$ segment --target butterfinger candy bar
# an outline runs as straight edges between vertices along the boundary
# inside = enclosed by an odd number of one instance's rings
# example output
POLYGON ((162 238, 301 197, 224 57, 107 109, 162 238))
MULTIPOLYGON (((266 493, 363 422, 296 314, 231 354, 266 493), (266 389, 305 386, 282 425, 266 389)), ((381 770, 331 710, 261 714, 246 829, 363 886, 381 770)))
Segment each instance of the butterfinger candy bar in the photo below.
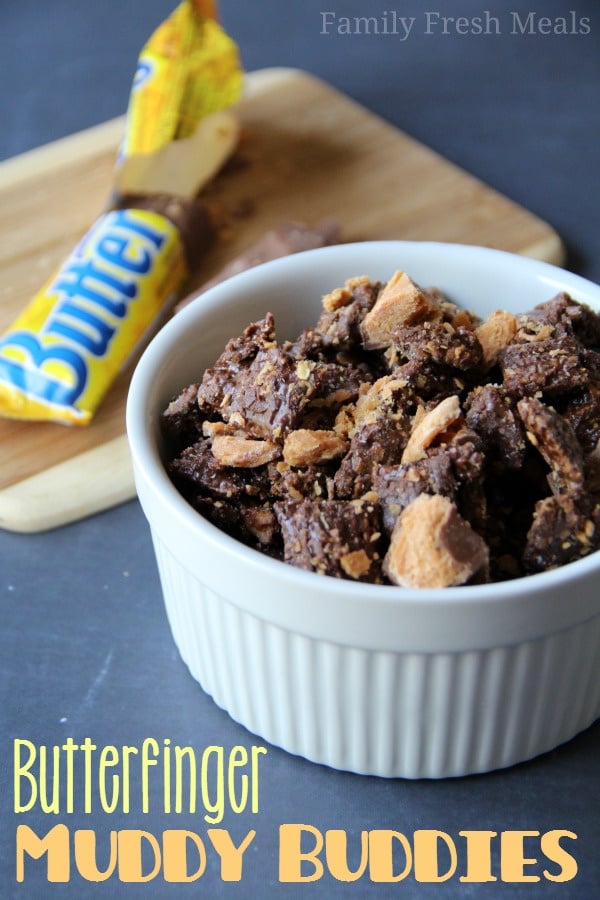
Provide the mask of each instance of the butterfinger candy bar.
POLYGON ((238 98, 241 77, 235 45, 214 21, 214 6, 206 0, 185 0, 152 36, 142 52, 131 95, 126 133, 120 155, 113 202, 0 340, 0 415, 9 418, 87 424, 125 361, 164 308, 180 292, 214 231, 205 205, 191 197, 215 172, 232 149, 237 130, 233 113, 223 107, 238 98))
POLYGON ((183 242, 175 225, 164 216, 147 210, 113 210, 100 218, 46 286, 39 292, 0 342, 0 410, 8 418, 57 421, 67 424, 87 424, 104 393, 137 342, 164 304, 179 288, 186 274, 183 242))
POLYGON ((210 0, 184 0, 156 30, 141 51, 129 99, 125 132, 120 150, 116 186, 121 193, 157 191, 182 196, 193 196, 221 167, 234 148, 238 138, 239 124, 232 107, 241 94, 243 73, 240 66, 237 46, 216 21, 215 4, 210 0))

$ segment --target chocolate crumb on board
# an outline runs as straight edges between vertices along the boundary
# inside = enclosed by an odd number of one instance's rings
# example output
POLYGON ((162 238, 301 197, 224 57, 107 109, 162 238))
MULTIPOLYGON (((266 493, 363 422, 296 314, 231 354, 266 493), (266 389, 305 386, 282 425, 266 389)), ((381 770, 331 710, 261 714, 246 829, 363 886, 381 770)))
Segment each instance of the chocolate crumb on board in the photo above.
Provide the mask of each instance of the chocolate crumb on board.
MULTIPOLYGON (((267 232, 254 244, 226 265, 213 277, 177 303, 176 311, 180 310, 209 289, 233 276, 266 262, 296 253, 338 243, 340 238, 340 226, 334 219, 327 219, 313 227, 301 222, 286 222, 267 232)), ((252 209, 245 204, 243 208, 237 210, 238 215, 252 209)))
POLYGON ((309 571, 347 580, 412 588, 436 588, 511 579, 568 563, 600 548, 600 317, 564 292, 522 314, 497 309, 483 321, 435 288, 423 288, 400 270, 385 284, 360 274, 323 294, 320 317, 293 341, 279 342, 271 312, 230 340, 216 361, 164 409, 163 424, 170 477, 192 506, 217 527, 263 553, 309 571))

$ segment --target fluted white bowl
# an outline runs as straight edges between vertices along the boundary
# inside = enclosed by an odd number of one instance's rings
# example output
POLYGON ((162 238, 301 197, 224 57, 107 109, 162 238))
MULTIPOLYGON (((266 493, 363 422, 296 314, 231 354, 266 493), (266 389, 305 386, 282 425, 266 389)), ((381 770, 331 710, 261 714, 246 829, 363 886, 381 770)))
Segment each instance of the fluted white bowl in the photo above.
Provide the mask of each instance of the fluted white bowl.
POLYGON ((159 420, 167 402, 215 361, 228 339, 269 311, 274 313, 278 338, 293 338, 319 315, 322 295, 356 274, 386 281, 396 269, 405 269, 416 281, 441 288, 451 299, 483 316, 498 308, 521 312, 563 290, 600 311, 600 287, 564 270, 534 260, 484 248, 448 244, 389 241, 342 245, 301 253, 257 267, 211 289, 178 314, 156 335, 136 367, 127 402, 127 427, 139 499, 151 529, 168 617, 176 644, 194 679, 235 719, 268 742, 317 762, 353 772, 413 778, 457 776, 509 766, 554 748, 590 725, 600 714, 600 552, 549 572, 498 584, 425 590, 361 584, 306 572, 258 553, 229 537, 200 516, 173 487, 164 466, 159 420))

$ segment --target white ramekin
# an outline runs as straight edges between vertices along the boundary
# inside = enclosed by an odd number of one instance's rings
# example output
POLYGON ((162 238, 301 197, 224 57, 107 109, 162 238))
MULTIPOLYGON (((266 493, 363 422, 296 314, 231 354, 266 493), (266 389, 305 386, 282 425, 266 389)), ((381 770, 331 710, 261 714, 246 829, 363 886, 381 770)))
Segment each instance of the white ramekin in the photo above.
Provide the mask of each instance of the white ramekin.
POLYGON ((175 641, 194 678, 232 717, 265 740, 316 762, 353 772, 413 778, 456 776, 504 767, 548 751, 587 727, 600 715, 600 552, 553 571, 501 584, 432 590, 414 590, 359 584, 305 572, 257 553, 222 533, 191 508, 172 485, 163 466, 159 418, 169 400, 213 363, 228 339, 269 311, 274 312, 278 338, 291 338, 317 318, 322 295, 356 274, 386 281, 395 269, 405 269, 417 282, 442 288, 450 298, 484 316, 498 307, 521 312, 562 290, 600 310, 600 287, 553 266, 506 253, 478 247, 394 241, 343 245, 302 253, 255 268, 210 290, 172 319, 153 340, 136 368, 128 398, 127 425, 138 495, 151 528, 166 607, 175 641))

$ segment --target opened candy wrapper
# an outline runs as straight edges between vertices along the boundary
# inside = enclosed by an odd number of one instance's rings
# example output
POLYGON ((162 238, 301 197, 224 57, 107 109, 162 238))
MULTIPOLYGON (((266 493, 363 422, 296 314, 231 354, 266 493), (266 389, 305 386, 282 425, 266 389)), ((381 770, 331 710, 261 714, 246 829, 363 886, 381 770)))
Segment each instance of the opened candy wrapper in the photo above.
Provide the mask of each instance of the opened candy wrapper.
POLYGON ((127 358, 161 311, 181 290, 195 262, 210 239, 211 225, 208 213, 196 194, 216 174, 237 144, 239 127, 233 106, 241 93, 243 77, 237 47, 217 22, 212 0, 184 0, 152 35, 140 54, 130 96, 125 131, 117 162, 113 192, 108 208, 97 220, 48 283, 38 293, 0 340, 0 416, 16 419, 49 421, 82 425, 89 423, 95 410, 127 358))
POLYGON ((218 171, 235 146, 238 136, 238 121, 231 107, 241 94, 242 72, 239 66, 237 47, 216 21, 215 4, 210 0, 190 0, 181 4, 154 33, 140 55, 129 102, 125 134, 121 148, 116 183, 120 194, 152 191, 191 198, 218 171))

